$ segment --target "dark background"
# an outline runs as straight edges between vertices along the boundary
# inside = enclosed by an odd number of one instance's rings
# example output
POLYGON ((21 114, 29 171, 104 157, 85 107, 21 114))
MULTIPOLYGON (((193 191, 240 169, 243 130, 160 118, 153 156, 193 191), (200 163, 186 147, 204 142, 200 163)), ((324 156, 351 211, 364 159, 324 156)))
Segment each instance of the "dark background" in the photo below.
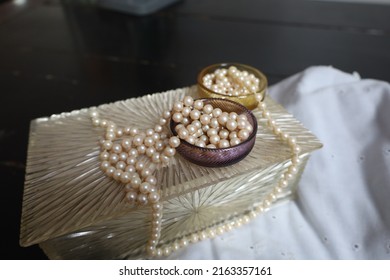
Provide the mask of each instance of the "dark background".
POLYGON ((256 0, 183 0, 150 15, 136 16, 95 7, 94 1, 66 1, 46 0, 8 1, 0 0, 0 162, 1 193, 0 200, 2 221, 1 230, 1 259, 45 259, 38 246, 23 248, 19 246, 19 236, 22 198, 30 121, 35 118, 156 92, 192 85, 196 82, 196 75, 205 66, 220 62, 238 62, 251 65, 262 70, 267 76, 271 85, 312 65, 330 65, 347 72, 357 71, 362 77, 390 81, 390 6, 312 1, 256 0))

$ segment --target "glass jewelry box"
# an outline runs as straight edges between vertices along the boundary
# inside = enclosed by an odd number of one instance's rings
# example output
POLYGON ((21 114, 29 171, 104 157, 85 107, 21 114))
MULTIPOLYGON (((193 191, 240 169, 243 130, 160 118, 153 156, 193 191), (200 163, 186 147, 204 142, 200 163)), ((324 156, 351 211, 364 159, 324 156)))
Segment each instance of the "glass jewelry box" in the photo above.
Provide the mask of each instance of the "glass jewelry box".
MULTIPOLYGON (((124 185, 108 177, 101 171, 99 158, 101 130, 91 125, 90 108, 37 119, 31 122, 21 224, 20 242, 21 246, 39 245, 50 259, 140 259, 149 258, 145 250, 145 245, 148 241, 151 219, 151 207, 131 207, 125 202, 124 185)), ((299 157, 295 162, 297 167, 296 176, 282 180, 286 184, 282 188, 275 188, 293 164, 290 147, 278 137, 267 125, 267 120, 258 108, 252 111, 258 122, 258 127, 255 145, 248 156, 236 164, 227 167, 209 168, 196 165, 187 161, 177 154, 168 165, 157 169, 156 177, 161 189, 161 201, 163 205, 163 216, 161 220, 160 255, 166 255, 191 243, 210 238, 248 222, 254 217, 278 203, 293 197, 301 174, 311 153, 322 146, 319 140, 280 105, 267 95, 264 101, 276 125, 295 139, 300 148, 299 157)), ((197 86, 193 86, 102 105, 97 108, 101 115, 121 125, 136 125, 140 127, 152 127, 164 110, 169 110, 174 102, 186 95, 197 97, 197 86)))

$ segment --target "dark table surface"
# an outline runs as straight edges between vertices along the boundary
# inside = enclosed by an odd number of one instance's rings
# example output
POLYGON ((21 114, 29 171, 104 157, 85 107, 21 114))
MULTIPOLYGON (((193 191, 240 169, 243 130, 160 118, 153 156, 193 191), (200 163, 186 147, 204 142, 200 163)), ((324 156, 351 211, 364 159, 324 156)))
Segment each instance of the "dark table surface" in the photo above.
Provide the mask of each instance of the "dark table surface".
POLYGON ((1 214, 4 219, 1 228, 1 259, 46 259, 37 245, 25 249, 19 246, 19 236, 23 189, 30 121, 35 118, 143 95, 195 84, 197 73, 205 66, 219 62, 240 62, 261 69, 267 76, 271 85, 312 65, 330 65, 348 72, 357 71, 362 77, 390 81, 390 6, 312 1, 256 0, 225 1, 207 0, 180 1, 153 14, 142 16, 137 16, 99 8, 91 1, 58 1, 54 0, 8 1, 2 0, 0 4, 0 170, 2 193, 0 200, 1 214))

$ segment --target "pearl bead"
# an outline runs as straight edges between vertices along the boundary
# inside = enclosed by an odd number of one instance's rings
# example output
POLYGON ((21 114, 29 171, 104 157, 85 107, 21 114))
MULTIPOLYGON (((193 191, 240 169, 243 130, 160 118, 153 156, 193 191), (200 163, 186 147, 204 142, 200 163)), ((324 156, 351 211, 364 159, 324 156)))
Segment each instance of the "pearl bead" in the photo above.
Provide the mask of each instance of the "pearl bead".
POLYGON ((148 198, 146 194, 141 194, 143 193, 139 194, 138 194, 137 198, 137 202, 141 205, 145 205, 148 204, 148 198))
POLYGON ((203 101, 201 100, 195 100, 193 105, 195 109, 200 110, 202 110, 204 105, 203 101))
POLYGON ((136 146, 139 146, 143 144, 144 137, 140 135, 135 135, 137 136, 134 136, 133 140, 133 144, 136 146))
POLYGON ((122 161, 118 161, 116 164, 116 168, 122 170, 124 170, 126 166, 126 163, 122 161))
POLYGON ((123 171, 119 169, 116 169, 113 175, 113 177, 115 180, 119 181, 123 173, 123 171))
POLYGON ((177 123, 180 123, 183 119, 183 115, 181 113, 177 112, 172 115, 172 120, 177 123))
POLYGON ((170 147, 166 147, 164 151, 164 154, 169 157, 173 157, 174 156, 176 152, 175 148, 170 147))
POLYGON ((228 120, 228 116, 223 114, 221 114, 218 118, 218 123, 223 126, 224 126, 228 120))
POLYGON ((220 137, 217 135, 213 135, 211 136, 210 136, 209 140, 211 144, 218 145, 219 141, 220 141, 220 137))
POLYGON ((173 107, 172 107, 174 111, 180 112, 182 111, 184 106, 183 107, 183 102, 180 101, 176 101, 173 105, 173 107))
POLYGON ((190 114, 190 118, 193 120, 198 120, 200 118, 200 114, 201 115, 199 110, 195 109, 193 110, 192 110, 190 114))
POLYGON ((133 177, 131 180, 131 185, 134 189, 138 189, 142 182, 142 180, 138 177, 133 177))
POLYGON ((138 160, 134 157, 129 157, 126 159, 126 163, 129 165, 135 165, 137 161, 138 160))
POLYGON ((144 145, 140 145, 137 147, 137 151, 139 155, 147 153, 146 152, 147 147, 144 145))
POLYGON ((200 116, 200 121, 202 125, 206 125, 210 123, 211 119, 210 115, 204 114, 200 116))
POLYGON ((119 144, 113 144, 112 149, 111 149, 114 153, 118 154, 122 152, 122 146, 119 144))
POLYGON ((109 159, 110 154, 107 152, 105 151, 100 154, 100 159, 103 161, 105 161, 109 159))
POLYGON ((151 192, 150 194, 149 192, 148 198, 151 203, 154 203, 160 200, 160 195, 156 192, 151 192))
POLYGON ((211 128, 207 130, 207 136, 210 137, 216 135, 218 135, 218 130, 214 128, 211 128))
POLYGON ((143 168, 145 168, 145 164, 143 162, 139 161, 135 164, 136 171, 137 170, 138 171, 142 171, 143 168))
POLYGON ((143 142, 146 147, 150 147, 154 145, 154 140, 151 136, 147 136, 147 138, 146 136, 143 142))
POLYGON ((169 111, 164 111, 162 116, 163 116, 164 119, 169 119, 171 116, 171 112, 169 111))
POLYGON ((126 165, 125 170, 125 172, 132 173, 136 172, 136 170, 134 166, 132 165, 126 165))
POLYGON ((110 140, 107 140, 103 142, 103 148, 106 150, 110 150, 112 148, 113 144, 110 140))
POLYGON ((157 150, 153 147, 148 147, 146 150, 145 154, 149 157, 152 157, 156 151, 157 150))
POLYGON ((150 184, 146 182, 144 182, 139 186, 139 190, 140 192, 145 194, 149 192, 150 186, 150 184))
POLYGON ((120 180, 122 183, 126 183, 125 184, 130 182, 131 178, 131 174, 128 172, 123 172, 121 175, 120 180))
POLYGON ((249 138, 250 134, 250 132, 248 130, 244 129, 242 130, 240 130, 237 135, 239 139, 243 141, 249 138))
POLYGON ((109 162, 113 164, 116 164, 119 160, 119 156, 116 154, 111 154, 109 158, 109 162))
POLYGON ((170 137, 169 141, 169 145, 173 148, 175 148, 179 146, 180 144, 180 139, 178 137, 174 136, 173 136, 171 137, 170 137))
POLYGON ((230 145, 229 141, 225 139, 221 139, 218 144, 218 147, 221 148, 226 148, 230 147, 230 145))
POLYGON ((178 135, 180 139, 184 139, 189 136, 189 133, 187 129, 183 128, 178 131, 178 135))
POLYGON ((226 122, 226 128, 231 131, 232 131, 236 130, 237 126, 237 122, 236 121, 232 119, 228 119, 226 122))
POLYGON ((133 203, 135 203, 137 199, 137 195, 138 196, 136 192, 134 191, 130 191, 126 193, 126 200, 127 198, 128 202, 133 203))
POLYGON ((145 178, 145 182, 147 182, 152 185, 156 185, 157 184, 157 180, 155 176, 150 175, 145 178))
POLYGON ((241 140, 237 137, 230 139, 230 146, 235 146, 241 143, 241 140))
POLYGON ((183 117, 188 117, 190 114, 192 110, 190 107, 184 107, 181 113, 182 113, 183 117))
POLYGON ((192 106, 194 101, 192 97, 190 96, 185 96, 183 99, 183 101, 184 105, 190 107, 188 106, 192 106))
POLYGON ((107 161, 102 161, 100 166, 103 171, 105 171, 111 166, 109 162, 107 161))
POLYGON ((211 118, 209 124, 208 124, 211 128, 215 128, 219 127, 220 124, 219 123, 217 118, 211 118))

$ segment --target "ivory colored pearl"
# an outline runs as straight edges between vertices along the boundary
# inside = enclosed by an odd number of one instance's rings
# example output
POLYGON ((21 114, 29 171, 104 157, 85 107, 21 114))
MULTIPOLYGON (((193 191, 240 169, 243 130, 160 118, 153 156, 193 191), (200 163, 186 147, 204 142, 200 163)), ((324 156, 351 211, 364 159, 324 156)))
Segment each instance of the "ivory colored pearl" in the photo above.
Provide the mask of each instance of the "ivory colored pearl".
POLYGON ((177 123, 180 123, 183 119, 183 115, 181 113, 177 112, 172 115, 172 120, 177 123))
POLYGON ((173 148, 175 148, 179 146, 180 144, 180 139, 178 137, 174 136, 173 136, 171 137, 170 137, 169 141, 169 145, 173 148))
POLYGON ((164 154, 169 157, 173 157, 174 156, 176 152, 175 148, 170 147, 166 147, 164 151, 164 154))
POLYGON ((149 157, 152 157, 153 155, 156 151, 157 150, 153 147, 148 147, 146 150, 145 154, 149 157))
POLYGON ((135 164, 135 167, 138 172, 139 171, 140 171, 145 168, 145 164, 143 162, 139 161, 135 164))
POLYGON ((226 148, 230 147, 230 145, 229 141, 225 139, 221 139, 218 144, 218 147, 221 148, 226 148))
POLYGON ((135 165, 137 161, 136 157, 128 157, 126 161, 127 164, 130 165, 135 165))
POLYGON ((239 139, 243 141, 247 139, 248 139, 248 138, 250 134, 248 130, 244 129, 242 130, 240 130, 237 135, 239 139))
POLYGON ((206 147, 206 146, 205 142, 199 139, 197 139, 194 144, 199 147, 206 147))
POLYGON ((136 172, 136 170, 134 166, 135 165, 126 165, 125 170, 125 172, 132 173, 136 172))
POLYGON ((193 105, 195 109, 200 110, 202 110, 204 106, 204 102, 201 100, 195 100, 193 105))
POLYGON ((235 146, 241 143, 241 140, 237 137, 233 137, 235 138, 230 139, 230 144, 231 146, 235 146))
POLYGON ((133 140, 133 144, 136 146, 142 145, 143 143, 144 137, 140 135, 135 135, 137 136, 134 136, 133 140))
POLYGON ((152 175, 153 171, 151 168, 144 168, 143 170, 142 168, 141 174, 142 178, 145 178, 151 175, 152 175))
POLYGON ((130 191, 126 193, 126 199, 129 201, 127 202, 134 203, 137 201, 137 196, 138 196, 136 192, 132 191, 130 191))
POLYGON ((211 119, 210 115, 204 114, 200 116, 200 121, 202 125, 206 125, 210 123, 211 119))
POLYGON ((139 193, 137 197, 137 201, 140 205, 144 205, 148 204, 148 196, 145 194, 141 193, 140 194, 139 193))
POLYGON ((237 126, 237 122, 236 121, 232 119, 228 119, 226 122, 226 128, 231 131, 232 131, 236 130, 237 126))
POLYGON ((214 128, 211 128, 207 130, 207 136, 212 137, 210 136, 217 135, 218 135, 218 130, 214 128))
POLYGON ((190 115, 191 109, 190 107, 184 107, 181 113, 182 113, 183 117, 188 117, 190 115))
POLYGON ((122 161, 118 161, 116 164, 116 168, 122 170, 124 170, 126 166, 126 163, 122 161))
POLYGON ((190 114, 190 118, 193 120, 198 120, 200 118, 200 114, 201 115, 199 110, 195 109, 193 110, 192 110, 190 114))
POLYGON ((223 114, 221 114, 218 118, 218 123, 223 126, 224 126, 228 120, 228 116, 223 114))
POLYGON ((151 175, 150 175, 145 178, 145 182, 147 182, 151 184, 151 185, 155 185, 157 184, 157 180, 155 176, 151 175))
POLYGON ((168 111, 164 111, 162 116, 163 116, 164 119, 169 119, 171 117, 171 113, 168 109, 168 111))
POLYGON ((173 110, 177 112, 181 112, 183 110, 183 106, 184 108, 183 102, 179 101, 176 101, 173 105, 173 110))
POLYGON ((219 108, 215 108, 214 110, 213 108, 212 114, 214 118, 218 118, 222 113, 222 110, 219 108))
POLYGON ((188 106, 192 106, 194 101, 192 97, 190 96, 185 96, 183 99, 183 101, 184 105, 190 107, 188 106))
POLYGON ((103 142, 103 148, 106 150, 110 150, 112 148, 113 144, 110 140, 107 140, 103 142))
POLYGON ((102 161, 100 166, 103 171, 105 171, 112 165, 107 161, 102 161))
POLYGON ((197 131, 197 128, 194 126, 190 124, 189 126, 188 124, 186 128, 191 136, 192 135, 197 131))
POLYGON ((150 147, 154 145, 154 141, 153 137, 149 136, 145 137, 145 138, 143 142, 146 147, 150 147))
POLYGON ((147 147, 144 145, 140 145, 137 147, 137 151, 139 155, 144 154, 145 154, 147 147))
POLYGON ((185 140, 184 138, 185 141, 191 144, 194 144, 196 140, 196 137, 191 135, 189 135, 185 140))
POLYGON ((198 120, 193 120, 191 124, 197 128, 198 129, 202 128, 202 125, 200 121, 198 120))
POLYGON ((183 128, 178 131, 178 135, 180 139, 184 139, 189 136, 189 133, 187 129, 183 128))
POLYGON ((113 175, 113 177, 115 180, 119 181, 123 173, 123 171, 119 169, 116 169, 113 175))
POLYGON ((120 181, 123 183, 129 183, 131 180, 131 174, 128 172, 123 172, 120 178, 120 181))
POLYGON ((218 145, 218 144, 220 140, 220 138, 217 134, 215 135, 210 136, 209 141, 211 144, 218 145))
POLYGON ((223 129, 219 131, 218 134, 219 135, 221 139, 227 139, 229 136, 229 131, 225 129, 223 129))
POLYGON ((114 164, 118 162, 119 160, 119 156, 116 154, 110 154, 109 161, 111 164, 114 164))
POLYGON ((156 192, 151 192, 150 194, 149 192, 148 198, 151 203, 155 203, 155 202, 159 201, 160 197, 160 195, 156 192))
POLYGON ((150 188, 150 184, 146 182, 143 182, 139 187, 139 191, 142 193, 147 194, 149 192, 150 188))
POLYGON ((113 152, 117 154, 121 153, 122 151, 122 146, 119 144, 113 144, 112 149, 111 148, 112 152, 113 152))
POLYGON ((108 160, 110 155, 108 152, 104 151, 100 154, 100 159, 103 161, 108 160))
POLYGON ((203 111, 205 114, 210 114, 212 113, 214 109, 212 105, 210 104, 206 104, 205 106, 204 104, 203 111))

